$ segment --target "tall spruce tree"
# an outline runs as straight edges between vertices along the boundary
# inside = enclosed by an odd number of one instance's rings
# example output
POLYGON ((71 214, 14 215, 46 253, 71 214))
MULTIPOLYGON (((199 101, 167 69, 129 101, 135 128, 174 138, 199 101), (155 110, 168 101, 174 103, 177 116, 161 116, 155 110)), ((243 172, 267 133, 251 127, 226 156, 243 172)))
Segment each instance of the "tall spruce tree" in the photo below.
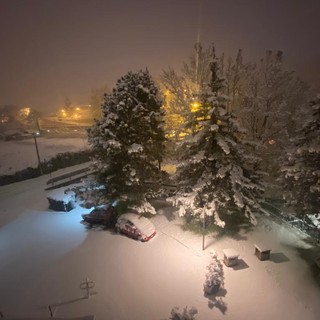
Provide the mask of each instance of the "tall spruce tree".
POLYGON ((263 187, 260 181, 261 175, 257 168, 259 160, 253 153, 253 147, 242 140, 243 132, 235 116, 227 111, 226 105, 229 98, 222 93, 225 84, 223 79, 219 77, 218 62, 215 55, 214 48, 212 48, 212 58, 210 64, 211 80, 207 90, 202 90, 199 96, 200 108, 207 109, 207 117, 199 117, 198 111, 193 115, 198 123, 198 131, 187 139, 181 144, 182 154, 177 171, 177 180, 179 189, 177 196, 173 199, 173 203, 180 208, 180 215, 190 214, 200 216, 204 212, 208 215, 214 215, 216 224, 224 226, 222 215, 231 214, 245 217, 253 223, 257 222, 253 212, 260 209, 258 201, 263 194, 263 187))
POLYGON ((162 101, 157 88, 148 71, 130 72, 118 80, 115 87, 110 95, 106 95, 103 107, 103 115, 101 120, 97 120, 95 124, 88 132, 89 142, 94 153, 99 182, 105 185, 107 196, 114 198, 128 196, 138 204, 143 203, 150 186, 145 182, 159 177, 160 171, 160 164, 162 160, 164 149, 164 141, 162 101))
POLYGON ((319 201, 320 197, 320 94, 318 98, 310 103, 310 115, 301 129, 297 130, 296 134, 292 139, 292 145, 288 147, 287 152, 281 165, 281 180, 284 191, 284 197, 288 206, 293 206, 298 216, 306 214, 319 213, 320 209, 319 201))

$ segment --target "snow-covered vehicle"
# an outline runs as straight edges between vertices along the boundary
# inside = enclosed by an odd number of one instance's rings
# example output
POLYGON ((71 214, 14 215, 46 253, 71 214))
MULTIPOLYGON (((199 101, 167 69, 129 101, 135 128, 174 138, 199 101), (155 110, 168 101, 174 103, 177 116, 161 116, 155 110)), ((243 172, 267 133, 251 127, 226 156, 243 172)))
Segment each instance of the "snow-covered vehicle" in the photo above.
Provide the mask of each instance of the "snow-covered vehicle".
POLYGON ((125 213, 119 217, 115 226, 115 230, 120 233, 122 233, 134 239, 141 241, 147 241, 154 237, 156 233, 155 227, 150 220, 146 218, 135 213, 125 213))
POLYGON ((82 217, 84 222, 91 224, 99 224, 107 226, 111 226, 115 224, 116 214, 116 210, 113 205, 109 204, 111 205, 103 205, 95 207, 89 214, 83 214, 82 217))

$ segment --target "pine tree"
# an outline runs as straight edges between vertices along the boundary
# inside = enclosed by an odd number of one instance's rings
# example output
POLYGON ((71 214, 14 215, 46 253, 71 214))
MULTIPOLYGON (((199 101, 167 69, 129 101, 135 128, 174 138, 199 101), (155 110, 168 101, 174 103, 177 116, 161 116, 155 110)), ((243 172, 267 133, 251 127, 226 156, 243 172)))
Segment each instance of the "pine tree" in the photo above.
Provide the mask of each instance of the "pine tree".
POLYGON ((221 214, 228 213, 244 216, 253 223, 256 221, 253 212, 261 208, 257 202, 263 192, 263 188, 260 182, 261 174, 257 171, 259 159, 250 151, 253 147, 241 140, 243 133, 236 118, 232 113, 228 113, 226 109, 227 102, 229 98, 222 93, 224 86, 224 80, 219 77, 218 63, 213 47, 212 52, 212 60, 210 64, 211 80, 207 90, 203 90, 200 95, 201 107, 210 108, 207 119, 200 119, 195 115, 198 120, 198 131, 183 142, 180 163, 177 169, 177 178, 179 189, 177 196, 173 199, 173 203, 180 208, 180 215, 190 214, 200 216, 204 211, 208 215, 214 215, 216 224, 224 227, 224 222, 220 220, 221 214))
POLYGON ((320 195, 320 94, 316 101, 310 102, 310 116, 301 129, 297 131, 295 136, 292 140, 292 145, 287 149, 287 153, 281 166, 281 176, 280 180, 282 183, 284 191, 284 197, 288 205, 293 206, 298 216, 311 213, 319 213, 320 209, 319 203, 320 195))
POLYGON ((111 94, 105 96, 102 119, 96 121, 95 125, 89 130, 89 141, 94 153, 99 182, 105 185, 108 196, 113 198, 130 196, 138 203, 142 203, 150 187, 146 181, 159 178, 160 168, 164 150, 164 140, 162 101, 159 96, 159 91, 147 70, 134 73, 130 72, 119 79, 111 94))

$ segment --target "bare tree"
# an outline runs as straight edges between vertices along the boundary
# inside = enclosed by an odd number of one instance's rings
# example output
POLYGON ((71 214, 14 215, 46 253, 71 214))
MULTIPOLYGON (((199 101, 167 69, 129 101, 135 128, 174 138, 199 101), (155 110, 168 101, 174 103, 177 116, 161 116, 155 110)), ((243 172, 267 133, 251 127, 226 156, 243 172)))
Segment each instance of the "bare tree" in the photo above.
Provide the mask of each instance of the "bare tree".
POLYGON ((110 90, 107 85, 103 85, 105 86, 102 86, 93 90, 92 91, 90 99, 90 102, 92 113, 93 118, 98 119, 100 119, 102 115, 102 111, 105 98, 106 94, 110 94, 110 90))
POLYGON ((194 48, 194 54, 190 57, 188 62, 183 64, 183 67, 179 75, 173 68, 163 71, 161 78, 161 82, 164 89, 165 96, 166 126, 166 131, 169 136, 173 136, 176 140, 188 130, 184 127, 184 123, 189 122, 192 103, 197 102, 201 91, 208 83, 210 79, 210 71, 209 67, 210 57, 210 48, 203 50, 201 44, 197 43, 194 48))

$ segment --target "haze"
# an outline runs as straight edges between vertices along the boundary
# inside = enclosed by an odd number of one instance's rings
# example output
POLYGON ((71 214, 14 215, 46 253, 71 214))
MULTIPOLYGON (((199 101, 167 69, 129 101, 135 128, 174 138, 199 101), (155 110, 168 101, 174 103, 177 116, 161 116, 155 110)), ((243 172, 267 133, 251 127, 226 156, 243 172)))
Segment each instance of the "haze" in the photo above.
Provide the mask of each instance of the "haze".
POLYGON ((284 51, 285 59, 290 69, 297 70, 299 74, 315 86, 320 88, 320 44, 319 39, 320 21, 319 16, 320 2, 315 0, 246 0, 242 1, 186 0, 120 0, 116 1, 82 0, 20 0, 0 0, 0 105, 13 104, 20 107, 29 106, 44 112, 48 112, 62 105, 67 96, 74 104, 85 104, 89 102, 92 90, 107 85, 111 89, 118 78, 128 71, 148 67, 154 77, 158 77, 162 70, 171 66, 178 69, 192 53, 194 43, 199 39, 205 47, 214 42, 218 53, 234 56, 239 48, 243 48, 243 56, 246 61, 259 59, 267 49, 284 51))

